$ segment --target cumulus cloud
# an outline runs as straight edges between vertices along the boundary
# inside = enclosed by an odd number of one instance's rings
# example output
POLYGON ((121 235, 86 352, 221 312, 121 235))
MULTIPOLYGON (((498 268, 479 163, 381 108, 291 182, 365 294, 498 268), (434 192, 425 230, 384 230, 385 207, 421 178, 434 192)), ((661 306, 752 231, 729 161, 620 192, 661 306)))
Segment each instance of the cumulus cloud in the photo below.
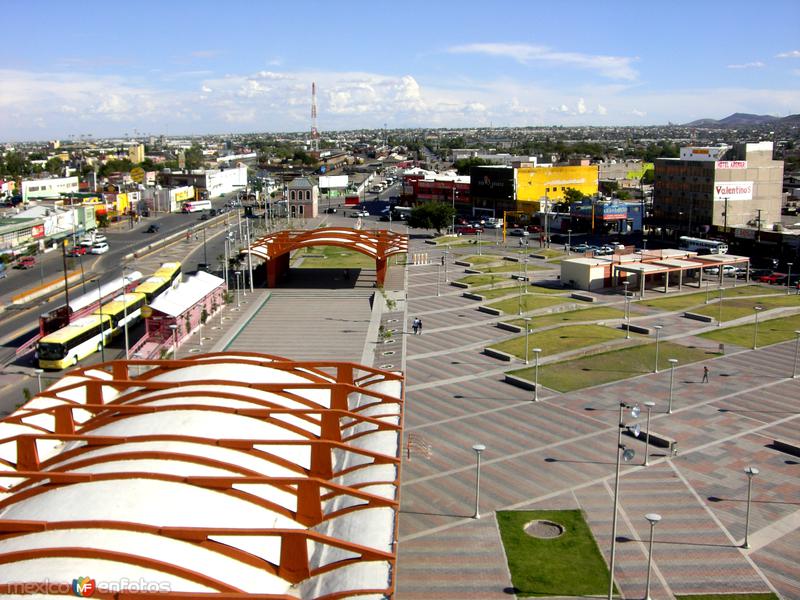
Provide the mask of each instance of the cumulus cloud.
POLYGON ((455 54, 481 54, 491 56, 510 58, 524 64, 541 63, 570 67, 594 71, 605 77, 613 79, 635 80, 639 74, 632 68, 632 63, 639 59, 635 57, 626 57, 603 55, 594 55, 572 52, 559 52, 548 47, 527 44, 499 43, 475 43, 448 47, 448 52, 455 54))
POLYGON ((647 115, 647 112, 636 109, 634 109, 631 111, 633 115, 638 117, 642 117, 647 115))
POLYGON ((776 55, 776 58, 800 58, 800 50, 793 50, 791 51, 783 52, 776 55))
POLYGON ((597 105, 596 113, 599 115, 605 115, 609 112, 605 106, 601 105, 597 105))
POLYGON ((727 69, 743 69, 762 68, 766 65, 760 61, 753 61, 755 62, 750 62, 738 64, 731 64, 727 65, 727 69))

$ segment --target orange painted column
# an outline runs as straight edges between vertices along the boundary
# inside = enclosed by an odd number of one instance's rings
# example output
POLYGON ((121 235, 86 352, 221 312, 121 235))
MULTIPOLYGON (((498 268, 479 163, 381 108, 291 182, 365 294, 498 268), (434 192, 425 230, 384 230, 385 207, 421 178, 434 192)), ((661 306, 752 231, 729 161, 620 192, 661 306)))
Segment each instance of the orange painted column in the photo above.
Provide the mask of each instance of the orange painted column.
POLYGON ((376 281, 378 287, 383 287, 385 279, 387 270, 387 258, 383 257, 376 258, 376 281))

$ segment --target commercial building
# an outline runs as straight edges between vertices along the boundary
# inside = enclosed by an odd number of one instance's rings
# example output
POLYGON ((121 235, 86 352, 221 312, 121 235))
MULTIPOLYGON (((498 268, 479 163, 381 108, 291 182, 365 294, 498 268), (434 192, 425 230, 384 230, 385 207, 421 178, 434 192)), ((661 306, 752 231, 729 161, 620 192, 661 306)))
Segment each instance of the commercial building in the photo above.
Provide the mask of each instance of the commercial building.
POLYGON ((475 158, 487 161, 492 164, 508 166, 536 166, 537 160, 536 156, 517 155, 513 155, 506 153, 487 153, 477 149, 453 149, 451 152, 453 161, 475 158))
POLYGON ((214 198, 219 197, 237 190, 244 189, 247 184, 247 166, 242 165, 223 169, 199 170, 188 172, 180 172, 160 173, 160 184, 165 187, 173 187, 190 186, 208 191, 208 198, 214 198))
POLYGON ((130 147, 128 153, 128 157, 131 162, 135 164, 138 164, 144 161, 145 155, 145 148, 143 144, 137 144, 130 147))
POLYGON ((755 230, 772 228, 772 224, 780 221, 783 173, 783 161, 773 160, 773 142, 740 143, 734 146, 698 147, 681 147, 680 158, 663 158, 655 160, 655 172, 652 225, 680 233, 696 234, 717 231, 726 232, 735 227, 747 227, 755 230))
POLYGON ((639 188, 642 184, 642 179, 646 177, 649 170, 652 177, 655 164, 639 160, 611 160, 598 163, 598 177, 600 182, 614 182, 621 188, 639 188))
POLYGON ((439 202, 453 205, 459 214, 472 215, 472 209, 470 176, 460 176, 453 173, 439 174, 422 171, 421 173, 404 176, 404 193, 410 196, 412 203, 439 202))
POLYGON ((489 216, 502 216, 504 212, 517 210, 516 201, 515 170, 510 166, 478 166, 470 169, 470 189, 469 196, 476 214, 485 214, 489 216))
POLYGON ((39 179, 35 180, 23 180, 21 184, 21 192, 23 200, 26 203, 33 199, 48 198, 57 198, 64 194, 70 194, 79 192, 79 182, 78 177, 68 177, 64 178, 39 179))
POLYGON ((292 217, 305 218, 315 218, 318 214, 319 187, 307 177, 299 177, 292 180, 286 187, 289 210, 292 217))
POLYGON ((596 195, 598 191, 598 165, 583 164, 579 165, 524 167, 516 168, 516 183, 517 199, 522 203, 535 202, 538 208, 539 201, 546 197, 549 200, 564 200, 566 189, 574 189, 588 196, 596 195))

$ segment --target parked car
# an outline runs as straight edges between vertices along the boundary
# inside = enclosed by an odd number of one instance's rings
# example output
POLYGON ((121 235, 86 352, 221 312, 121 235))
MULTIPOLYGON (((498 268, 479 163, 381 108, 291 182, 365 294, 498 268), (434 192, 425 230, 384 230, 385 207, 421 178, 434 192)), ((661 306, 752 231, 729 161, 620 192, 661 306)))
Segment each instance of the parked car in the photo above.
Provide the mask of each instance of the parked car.
POLYGON ((36 257, 31 255, 32 256, 23 256, 18 259, 13 268, 22 269, 27 269, 35 267, 36 263, 36 257))
POLYGON ((152 223, 145 231, 147 233, 155 233, 159 232, 160 228, 160 224, 156 223, 152 223))
POLYGON ((70 256, 79 256, 87 254, 87 247, 82 245, 77 245, 70 248, 67 254, 70 256))
POLYGON ((455 229, 455 233, 461 235, 476 235, 482 229, 469 225, 456 225, 455 229))
POLYGON ((590 246, 584 243, 574 245, 571 249, 573 252, 582 253, 588 252, 591 249, 590 246))
POLYGON ((758 282, 763 283, 775 284, 779 282, 782 278, 786 278, 787 274, 781 273, 770 273, 772 274, 764 275, 758 277, 758 282))
POLYGON ((370 213, 366 210, 361 209, 363 210, 358 210, 352 215, 355 217, 369 217, 370 213))
POLYGON ((325 213, 328 214, 335 214, 337 211, 338 210, 334 207, 329 207, 325 209, 325 213))
POLYGON ((508 235, 516 237, 525 237, 529 235, 528 231, 524 229, 520 228, 513 228, 508 231, 508 235))
POLYGON ((531 225, 527 226, 527 231, 530 233, 540 233, 543 231, 541 227, 537 225, 531 225))
POLYGON ((91 253, 99 255, 105 253, 109 251, 109 245, 105 242, 100 242, 94 244, 91 249, 91 253))
MULTIPOLYGON (((735 266, 731 265, 722 265, 723 276, 729 277, 733 277, 737 275, 737 270, 735 266)), ((711 267, 709 268, 705 268, 704 271, 707 274, 715 275, 719 274, 719 267, 711 267)))
POLYGON ((105 235, 101 234, 94 234, 93 239, 94 243, 98 243, 107 242, 108 241, 105 235))

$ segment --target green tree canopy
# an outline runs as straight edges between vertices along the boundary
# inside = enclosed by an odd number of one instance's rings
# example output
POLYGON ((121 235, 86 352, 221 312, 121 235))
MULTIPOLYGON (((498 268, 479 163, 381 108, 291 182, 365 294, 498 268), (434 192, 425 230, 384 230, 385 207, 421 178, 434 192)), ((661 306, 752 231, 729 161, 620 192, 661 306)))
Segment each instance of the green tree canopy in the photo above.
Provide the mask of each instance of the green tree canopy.
POLYGON ((579 190, 572 188, 567 188, 564 192, 564 198, 566 202, 570 203, 579 202, 589 197, 579 190))
POLYGON ((464 159, 460 159, 455 161, 454 165, 459 175, 469 175, 471 167, 492 164, 490 161, 475 157, 464 159))
POLYGON ((49 173, 54 174, 60 174, 63 168, 63 161, 57 157, 53 157, 47 161, 45 168, 49 173))
POLYGON ((204 160, 202 148, 196 143, 184 152, 186 169, 190 170, 202 168, 204 160))
POLYGON ((455 214, 453 207, 449 204, 444 203, 430 202, 414 207, 411 212, 408 219, 408 226, 413 228, 434 229, 439 233, 451 224, 455 214))

